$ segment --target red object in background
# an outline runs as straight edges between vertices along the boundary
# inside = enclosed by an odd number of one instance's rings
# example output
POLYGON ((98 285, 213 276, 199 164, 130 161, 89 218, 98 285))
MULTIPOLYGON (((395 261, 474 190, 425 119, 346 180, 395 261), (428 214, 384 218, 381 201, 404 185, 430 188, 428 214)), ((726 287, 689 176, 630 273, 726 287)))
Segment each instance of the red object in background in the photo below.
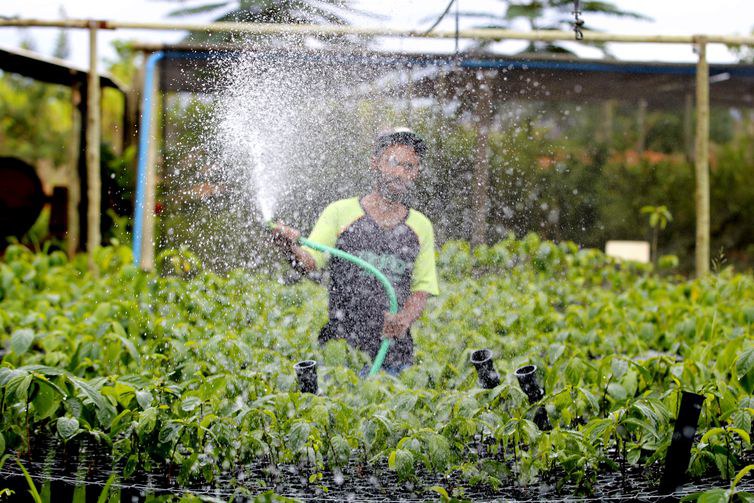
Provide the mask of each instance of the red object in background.
POLYGON ((154 212, 156 215, 160 215, 163 211, 164 209, 163 205, 159 202, 156 202, 154 210, 154 212))

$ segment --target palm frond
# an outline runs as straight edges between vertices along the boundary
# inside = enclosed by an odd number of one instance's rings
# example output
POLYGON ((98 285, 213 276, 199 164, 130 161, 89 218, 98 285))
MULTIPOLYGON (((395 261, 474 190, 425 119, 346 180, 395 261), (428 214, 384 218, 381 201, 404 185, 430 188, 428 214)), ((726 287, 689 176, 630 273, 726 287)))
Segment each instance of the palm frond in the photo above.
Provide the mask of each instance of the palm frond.
POLYGON ((642 14, 634 12, 621 10, 611 3, 599 1, 588 1, 581 4, 581 8, 582 12, 596 13, 620 17, 627 17, 642 20, 651 21, 652 18, 642 14))
POLYGON ((191 7, 186 7, 174 10, 168 13, 168 17, 177 17, 190 16, 214 11, 223 8, 228 8, 232 2, 227 1, 223 1, 191 7))

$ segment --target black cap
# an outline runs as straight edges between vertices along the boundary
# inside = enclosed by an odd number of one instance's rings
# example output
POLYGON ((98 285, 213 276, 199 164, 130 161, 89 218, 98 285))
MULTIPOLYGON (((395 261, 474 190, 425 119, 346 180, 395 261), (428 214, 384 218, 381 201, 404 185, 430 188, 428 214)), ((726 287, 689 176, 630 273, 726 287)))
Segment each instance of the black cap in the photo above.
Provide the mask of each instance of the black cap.
POLYGON ((412 147, 421 160, 423 159, 427 149, 424 139, 412 130, 404 127, 400 127, 380 133, 376 138, 373 153, 374 157, 379 157, 386 148, 393 145, 407 145, 412 147))

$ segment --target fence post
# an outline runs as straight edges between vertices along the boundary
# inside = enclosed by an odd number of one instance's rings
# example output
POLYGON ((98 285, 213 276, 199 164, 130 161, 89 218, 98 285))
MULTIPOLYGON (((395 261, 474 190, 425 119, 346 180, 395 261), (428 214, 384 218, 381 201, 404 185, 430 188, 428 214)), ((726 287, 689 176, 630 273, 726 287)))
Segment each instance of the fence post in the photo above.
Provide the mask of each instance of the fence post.
POLYGON ((696 275, 699 277, 709 272, 710 242, 710 203, 709 180, 709 68, 706 53, 707 39, 701 36, 696 38, 698 57, 696 72, 696 127, 695 150, 695 167, 696 189, 695 193, 696 213, 696 228, 695 261, 696 275))
POLYGON ((96 249, 101 243, 101 234, 100 230, 101 214, 100 144, 100 84, 97 66, 98 51, 97 46, 97 24, 94 20, 89 25, 90 56, 87 89, 87 116, 86 153, 88 205, 87 212, 87 242, 88 264, 90 272, 95 270, 94 253, 96 249))

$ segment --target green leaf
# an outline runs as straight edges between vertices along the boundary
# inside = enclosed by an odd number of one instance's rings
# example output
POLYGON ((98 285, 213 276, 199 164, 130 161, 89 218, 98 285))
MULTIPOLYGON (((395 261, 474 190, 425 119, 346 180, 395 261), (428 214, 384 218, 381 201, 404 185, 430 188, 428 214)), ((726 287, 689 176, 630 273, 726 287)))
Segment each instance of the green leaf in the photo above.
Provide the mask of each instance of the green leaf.
POLYGON ((734 427, 729 427, 728 430, 729 431, 736 433, 746 444, 750 444, 751 443, 749 434, 745 431, 741 429, 734 427))
POLYGON ((337 466, 345 466, 350 460, 352 450, 351 447, 345 439, 341 435, 337 434, 332 436, 331 441, 332 448, 334 455, 334 464, 337 466))
POLYGON ((399 477, 402 479, 410 478, 414 473, 414 456, 408 449, 396 449, 390 453, 388 461, 389 469, 396 471, 399 477))
POLYGON ((198 397, 192 397, 187 398, 181 402, 181 410, 186 412, 190 412, 194 410, 200 406, 202 402, 198 397))
POLYGON ((89 383, 74 376, 69 376, 69 379, 74 386, 83 392, 85 396, 95 404, 97 416, 101 424, 108 425, 116 414, 116 409, 102 394, 89 383))
POLYGON ((698 500, 697 498, 697 503, 728 503, 728 490, 724 489, 711 489, 700 494, 698 500))
POLYGON ((617 383, 613 382, 608 385, 607 391, 609 395, 614 399, 618 401, 624 401, 627 397, 627 392, 625 388, 621 385, 617 383))
POLYGON ((138 465, 138 456, 135 454, 131 454, 127 460, 124 466, 123 473, 124 477, 128 478, 134 473, 138 465))
POLYGON ((153 395, 148 391, 136 391, 135 395, 137 402, 142 409, 148 408, 151 404, 153 400, 153 395))
POLYGON ((429 488, 429 489, 435 492, 439 495, 440 495, 441 499, 444 503, 446 503, 450 501, 450 497, 448 494, 446 489, 440 486, 433 486, 429 488))
POLYGON ((289 432, 289 446, 292 452, 297 453, 302 451, 306 445, 311 429, 310 423, 301 420, 293 423, 289 432))
POLYGON ((72 417, 59 417, 56 424, 58 433, 64 440, 68 440, 77 434, 79 430, 79 423, 77 419, 72 417))
POLYGON ((116 474, 113 472, 107 480, 105 485, 102 490, 98 498, 97 503, 107 503, 110 493, 110 489, 112 485, 116 479, 116 474))
POLYGON ((744 477, 750 472, 754 469, 754 464, 749 464, 739 471, 736 475, 732 483, 732 488, 735 488, 744 477))
POLYGON ((37 381, 39 388, 32 401, 33 407, 34 405, 35 416, 38 420, 45 419, 52 416, 58 408, 61 402, 60 394, 51 386, 47 383, 37 381))
POLYGON ((0 367, 0 386, 5 386, 9 380, 24 371, 17 369, 13 370, 7 367, 0 367))
POLYGON ((731 415, 730 419, 731 423, 734 427, 745 431, 750 433, 752 426, 752 416, 745 410, 737 410, 731 415))
POLYGON ((54 376, 66 375, 67 373, 64 369, 42 365, 26 365, 17 369, 21 370, 44 375, 49 377, 54 376))
POLYGON ((125 456, 130 454, 132 450, 132 443, 130 438, 122 438, 114 442, 112 448, 112 453, 114 461, 118 462, 125 456))
POLYGON ((12 352, 18 355, 24 354, 32 345, 34 338, 34 331, 30 329, 20 329, 15 331, 14 331, 11 337, 10 348, 12 352))
POLYGON ((431 434, 427 440, 430 461, 434 469, 439 472, 444 471, 450 462, 451 453, 448 441, 445 437, 439 434, 431 434))
POLYGON ((81 400, 75 397, 68 397, 64 402, 65 407, 70 414, 75 417, 79 418, 83 414, 84 406, 81 400))
POLYGON ((29 493, 31 494, 32 498, 35 503, 42 503, 42 499, 31 477, 28 472, 22 464, 19 459, 16 459, 16 462, 23 474, 29 488, 29 493))
POLYGON ((727 479, 732 478, 735 465, 735 461, 729 457, 729 455, 725 453, 715 453, 714 456, 714 461, 717 468, 719 472, 722 477, 727 479))
POLYGON ((586 389, 581 387, 577 389, 581 395, 584 396, 593 412, 599 411, 599 403, 597 397, 586 389))
POLYGON ((745 322, 750 324, 754 324, 754 305, 749 305, 744 307, 743 307, 742 311, 744 316, 744 320, 745 322))
POLYGON ((162 426, 159 433, 158 438, 159 442, 163 443, 172 444, 177 441, 179 437, 182 432, 184 427, 178 424, 172 422, 162 426))
POLYGON ((157 408, 151 407, 141 412, 141 413, 135 430, 138 436, 142 439, 153 431, 156 425, 157 415, 157 408))
POLYGON ((611 368, 612 374, 615 379, 619 379, 627 372, 628 368, 628 362, 621 358, 614 357, 611 362, 611 368))
POLYGON ((631 465, 636 465, 639 461, 641 454, 641 449, 639 448, 634 448, 636 449, 632 449, 628 450, 627 455, 627 462, 631 465))
POLYGON ((126 349, 133 360, 139 365, 141 364, 141 358, 139 353, 134 343, 125 337, 115 334, 116 336, 121 342, 126 349))
POLYGON ((738 358, 736 362, 736 370, 740 383, 749 394, 754 394, 754 346, 743 351, 738 358))
POLYGON ((113 438, 130 424, 131 419, 134 413, 132 410, 126 409, 113 418, 110 425, 109 430, 110 437, 113 438))
POLYGON ((9 380, 6 386, 6 399, 15 400, 19 402, 26 402, 27 398, 27 393, 32 381, 32 377, 30 374, 23 372, 19 372, 9 380))
POLYGON ((754 503, 754 494, 751 493, 746 491, 736 491, 735 496, 736 500, 741 503, 754 503))
POLYGON ((0 431, 0 455, 4 453, 5 449, 5 441, 4 437, 0 431))
POLYGON ((584 430, 592 442, 596 442, 595 441, 606 436, 610 430, 612 426, 612 421, 609 419, 593 419, 586 425, 584 430))

